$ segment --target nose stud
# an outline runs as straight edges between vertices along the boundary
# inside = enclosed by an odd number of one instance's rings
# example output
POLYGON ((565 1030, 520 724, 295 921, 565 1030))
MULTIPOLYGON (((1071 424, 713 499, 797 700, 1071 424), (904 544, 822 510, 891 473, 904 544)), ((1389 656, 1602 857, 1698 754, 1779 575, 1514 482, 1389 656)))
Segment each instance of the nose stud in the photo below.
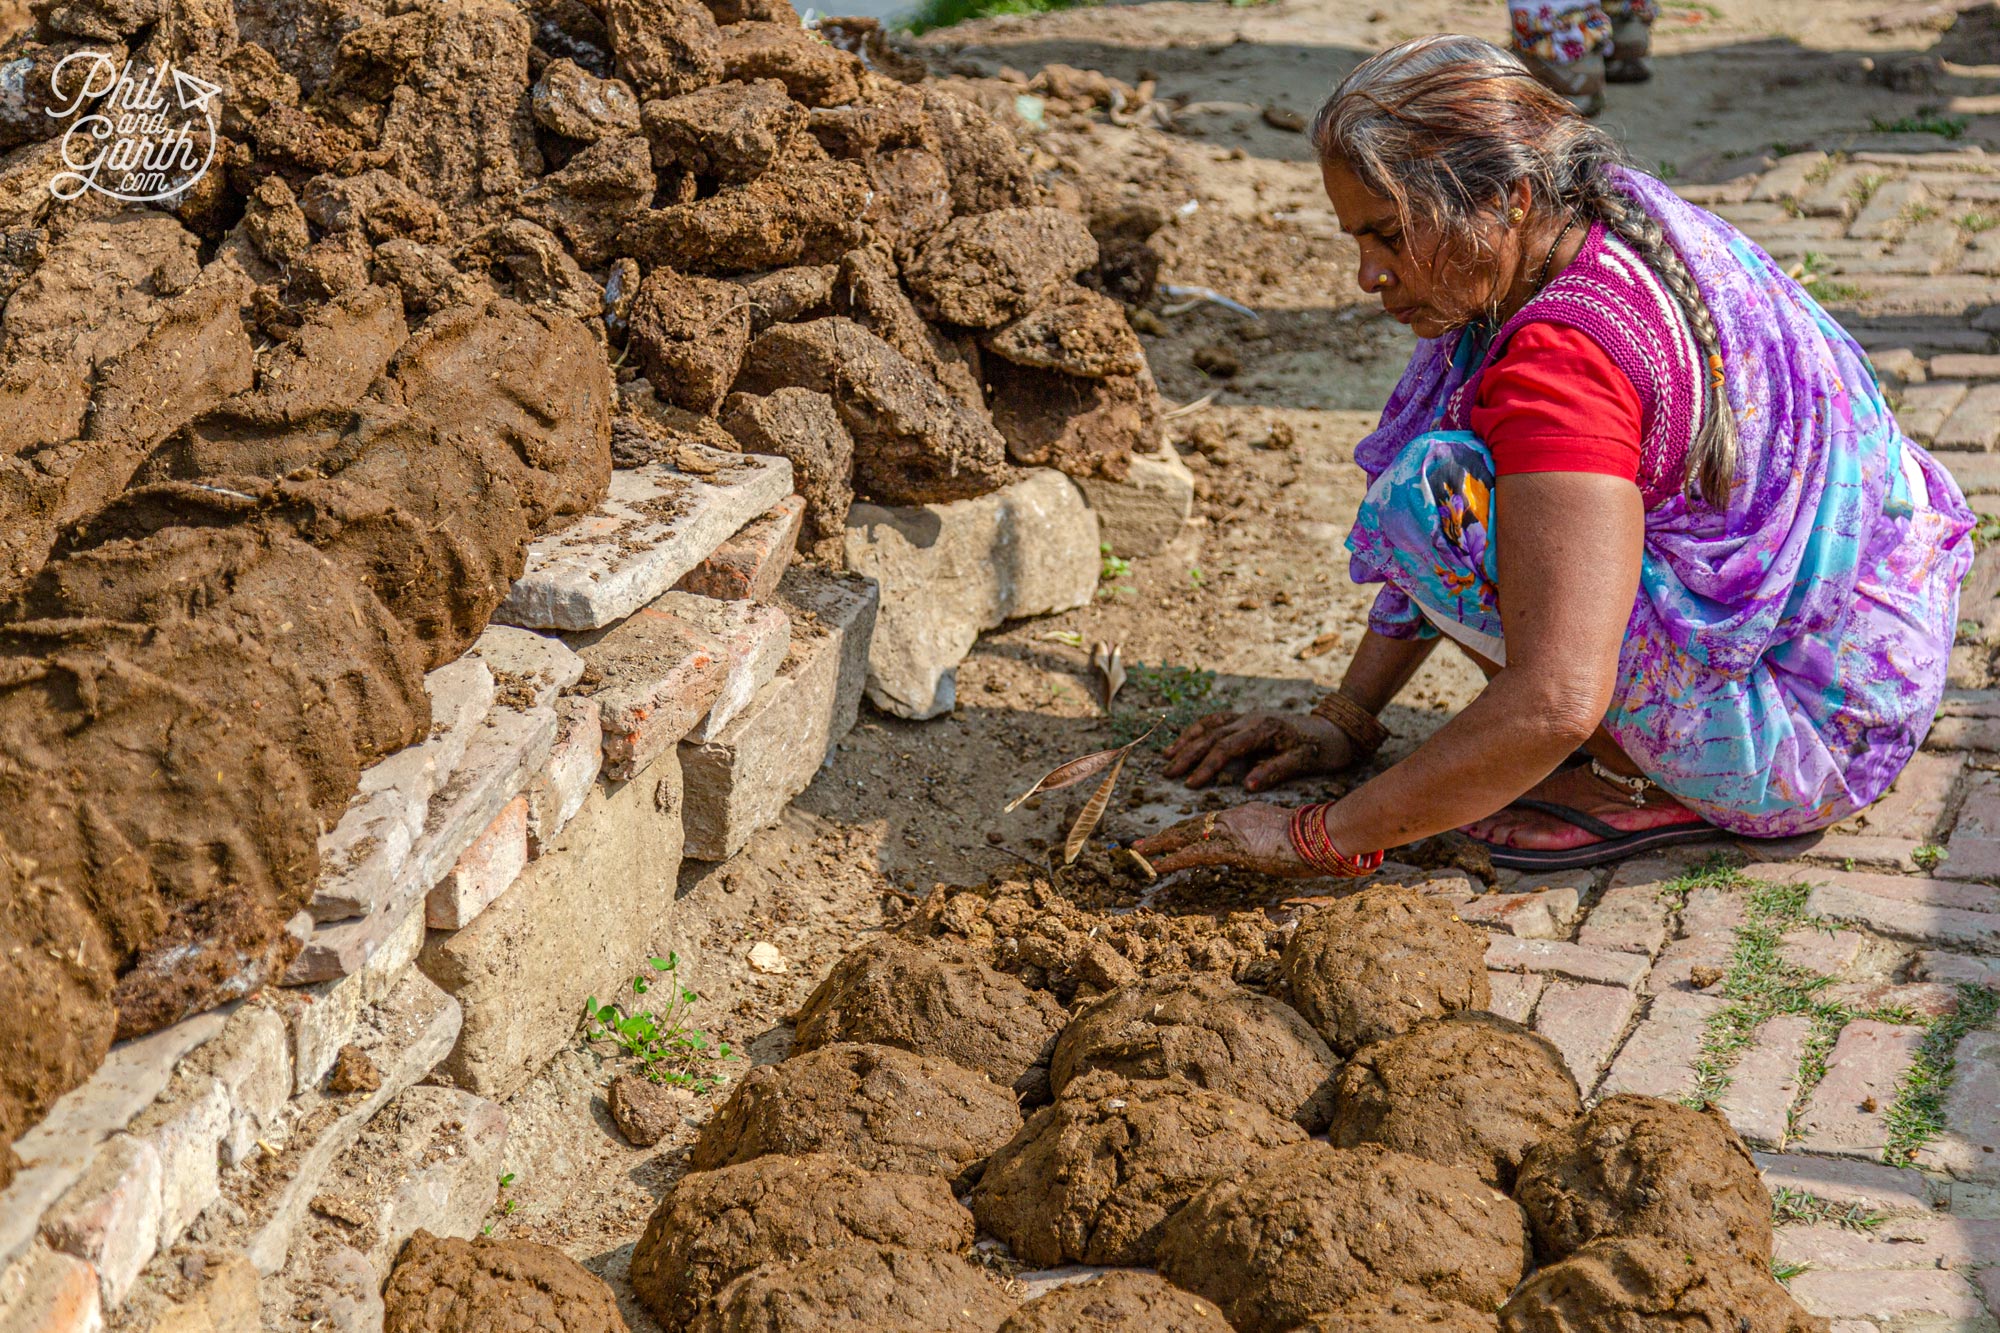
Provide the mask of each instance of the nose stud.
POLYGON ((1373 284, 1374 288, 1378 290, 1385 288, 1391 283, 1391 276, 1386 273, 1378 274, 1373 284))

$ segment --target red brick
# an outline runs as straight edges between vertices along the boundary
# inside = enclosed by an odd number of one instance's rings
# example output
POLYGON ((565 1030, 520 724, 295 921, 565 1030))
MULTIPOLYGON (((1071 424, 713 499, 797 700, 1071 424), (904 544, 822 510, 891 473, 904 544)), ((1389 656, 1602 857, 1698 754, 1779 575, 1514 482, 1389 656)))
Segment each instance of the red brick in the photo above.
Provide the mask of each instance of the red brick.
POLYGON ((1489 1008, 1491 1012, 1519 1023, 1526 1024, 1548 981, 1541 975, 1524 975, 1500 972, 1489 972, 1490 993, 1489 1008))
POLYGON ((1617 986, 1593 985, 1559 978, 1551 981, 1535 1011, 1535 1030, 1557 1046, 1585 1095, 1593 1088, 1621 1040, 1639 1001, 1630 990, 1617 986))
POLYGON ((794 555, 806 505, 802 496, 792 495, 762 516, 745 525, 677 583, 676 590, 723 600, 769 600, 794 555))
POLYGON ((1883 1323, 1921 1321, 1928 1326, 1944 1320, 1956 1321, 1947 1326, 1968 1329, 1983 1326, 1986 1313, 1979 1295, 1965 1277, 1950 1271, 1934 1270, 1849 1272, 1809 1271, 1794 1278, 1789 1285, 1794 1297, 1811 1313, 1827 1316, 1851 1317, 1883 1323))
POLYGON ((1608 984, 1630 989, 1639 985, 1645 978, 1649 965, 1645 956, 1619 952, 1609 952, 1559 941, 1517 939, 1509 936, 1494 936, 1484 961, 1489 970, 1549 974, 1586 982, 1608 984))
POLYGON ((1924 1034, 1923 1028, 1861 1020, 1846 1025, 1828 1058, 1826 1074, 1809 1097, 1800 1120, 1798 1146, 1809 1152, 1878 1159, 1888 1140, 1887 1115, 1895 1097, 1898 1082, 1914 1058, 1924 1034))
POLYGON ((1743 1139, 1754 1146, 1774 1148, 1784 1146, 1789 1114, 1800 1087, 1799 1076, 1800 1059, 1811 1030, 1811 1020, 1797 1014, 1771 1018, 1756 1031, 1751 1045, 1741 1053, 1730 1072, 1731 1079, 1716 1104, 1743 1139))
POLYGON ((104 1327, 98 1277, 91 1265, 66 1254, 61 1254, 37 1243, 0 1274, 0 1328, 38 1333, 96 1333, 104 1327))
POLYGON ((1624 1091, 1665 1098, 1680 1097, 1693 1086, 1693 1065, 1699 1057, 1707 1020, 1727 1002, 1720 997, 1672 989, 1655 997, 1646 1015, 1619 1052, 1600 1092, 1606 1096, 1624 1091))
POLYGON ((529 802, 525 794, 513 797, 483 832, 474 839, 436 887, 431 889, 426 901, 426 924, 435 929, 460 929, 515 882, 529 860, 528 843, 529 802))

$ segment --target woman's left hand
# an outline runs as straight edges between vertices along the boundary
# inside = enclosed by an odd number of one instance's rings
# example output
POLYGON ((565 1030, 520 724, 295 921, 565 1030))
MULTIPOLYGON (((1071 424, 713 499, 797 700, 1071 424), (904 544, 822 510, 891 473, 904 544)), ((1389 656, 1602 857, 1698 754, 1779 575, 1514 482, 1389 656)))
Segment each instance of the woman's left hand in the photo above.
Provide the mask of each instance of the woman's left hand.
POLYGON ((1229 865, 1277 877, 1312 878, 1321 874, 1298 856, 1290 841, 1290 809, 1263 803, 1251 803, 1186 819, 1133 845, 1163 875, 1190 867, 1229 865))

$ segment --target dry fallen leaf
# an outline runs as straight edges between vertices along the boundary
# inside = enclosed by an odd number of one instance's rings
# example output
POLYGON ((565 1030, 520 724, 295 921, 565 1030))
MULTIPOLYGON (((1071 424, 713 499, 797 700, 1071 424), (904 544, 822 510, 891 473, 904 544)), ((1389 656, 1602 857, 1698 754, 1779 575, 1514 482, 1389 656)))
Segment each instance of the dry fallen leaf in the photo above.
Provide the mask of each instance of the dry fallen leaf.
POLYGON ((1092 649, 1091 664, 1100 676, 1100 698, 1106 714, 1111 713, 1113 701, 1126 679, 1126 672, 1122 665, 1121 645, 1107 645, 1099 641, 1092 649))
POLYGON ((1066 838, 1064 864, 1068 865, 1073 863, 1108 808, 1109 801, 1125 760, 1125 752, 1117 755, 1103 781, 1086 803, 1066 838))
POLYGON ((1149 728, 1147 732, 1121 747, 1092 753, 1067 762, 1050 771, 1032 787, 1005 807, 1003 813, 1012 811, 1034 796, 1063 788, 1094 777, 1122 759, 1151 735, 1156 728, 1149 728))
POLYGON ((1341 631, 1328 631, 1315 638, 1311 644, 1299 650, 1296 655, 1298 660, 1310 660, 1324 655, 1338 646, 1341 638, 1341 631))

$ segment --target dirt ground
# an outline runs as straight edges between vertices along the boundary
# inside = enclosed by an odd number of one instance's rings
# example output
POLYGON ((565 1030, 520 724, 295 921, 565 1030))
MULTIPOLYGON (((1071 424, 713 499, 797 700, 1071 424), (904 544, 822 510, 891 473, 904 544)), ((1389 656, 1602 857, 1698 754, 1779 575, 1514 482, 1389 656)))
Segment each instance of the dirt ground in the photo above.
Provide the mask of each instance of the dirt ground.
MULTIPOLYGON (((1039 140, 1046 154, 1168 196, 1180 214, 1156 240, 1167 256, 1163 283, 1207 286, 1260 312, 1259 320, 1163 297, 1146 347, 1170 404, 1211 403, 1172 420, 1173 439, 1198 478, 1197 519, 1164 555, 1131 561, 1090 607, 987 634, 960 671, 956 714, 921 724, 869 713, 792 812, 725 867, 687 870, 676 922, 701 1022, 760 1062, 782 1057, 790 1037, 783 1021, 839 954, 937 883, 982 880, 1058 843, 1071 802, 1054 798, 1004 816, 1002 806, 1057 762, 1131 736, 1153 712, 1189 719, 1209 706, 1299 706, 1336 681, 1361 632, 1367 597, 1346 582, 1343 539, 1361 489, 1350 454, 1408 355, 1408 335, 1364 305, 1302 138, 1266 123, 1265 107, 1308 116, 1325 90, 1368 51, 1428 30, 1501 35, 1506 17, 1500 0, 1290 0, 1253 8, 1169 2, 981 22, 927 37, 933 55, 965 74, 993 75, 1060 62, 1157 84, 1176 128, 1054 125, 1039 140), (1109 720, 1095 701, 1087 647, 1098 640, 1121 645, 1125 663, 1217 673, 1211 685, 1188 671, 1133 675, 1109 720), (747 955, 760 942, 777 946, 787 970, 755 972, 747 955), (1202 351, 1239 362, 1234 375, 1215 379, 1194 366, 1202 351)), ((1639 164, 1683 180, 1725 179, 1795 146, 1839 147, 1871 137, 1871 126, 1934 108, 1970 119, 1964 141, 2000 148, 2000 65, 1944 64, 1921 90, 1899 91, 1874 80, 1938 40, 1933 29, 1870 30, 1883 5, 1862 0, 1667 0, 1657 32, 1654 82, 1613 89, 1606 121, 1639 164)), ((564 1055, 509 1103, 512 1212, 494 1217, 494 1233, 552 1242, 611 1280, 635 1329, 656 1328, 624 1283, 630 1250, 656 1201, 680 1171, 705 1103, 690 1104, 688 1126, 656 1149, 629 1149, 610 1123, 601 1088, 619 1063, 583 1049, 564 1055)), ((1384 719, 1396 736, 1377 762, 1392 763, 1472 695, 1477 674, 1458 656, 1440 651, 1384 719)), ((1230 796, 1197 796, 1159 778, 1158 752, 1143 746, 1103 832, 1122 840, 1230 796)))

